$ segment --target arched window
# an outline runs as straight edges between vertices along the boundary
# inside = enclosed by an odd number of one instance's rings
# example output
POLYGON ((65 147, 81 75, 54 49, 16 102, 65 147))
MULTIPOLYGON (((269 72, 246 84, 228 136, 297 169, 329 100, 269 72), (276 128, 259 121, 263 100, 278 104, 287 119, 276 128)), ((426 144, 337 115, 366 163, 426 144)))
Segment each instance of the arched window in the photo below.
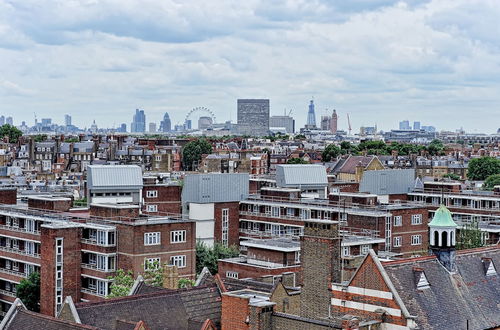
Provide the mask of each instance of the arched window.
POLYGON ((453 246, 454 244, 454 233, 452 230, 450 233, 450 246, 453 246))
POLYGON ((441 247, 444 247, 448 246, 448 234, 445 230, 442 234, 442 243, 441 247))
POLYGON ((434 231, 434 241, 433 245, 436 246, 440 245, 439 244, 439 233, 436 229, 436 231, 434 231))

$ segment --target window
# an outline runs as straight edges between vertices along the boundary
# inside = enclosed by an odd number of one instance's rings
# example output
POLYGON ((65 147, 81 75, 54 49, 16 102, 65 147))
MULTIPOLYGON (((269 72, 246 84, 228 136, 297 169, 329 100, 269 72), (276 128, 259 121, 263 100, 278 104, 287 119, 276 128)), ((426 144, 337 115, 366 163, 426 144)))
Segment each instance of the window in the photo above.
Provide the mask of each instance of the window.
POLYGON ((170 234, 170 242, 173 243, 179 243, 186 242, 186 230, 180 230, 176 231, 171 231, 170 234))
POLYGON ((287 216, 292 217, 296 216, 295 215, 295 209, 291 208, 287 208, 287 216))
POLYGON ((280 208, 278 207, 272 207, 271 212, 272 210, 272 216, 275 217, 279 217, 280 215, 280 208))
POLYGON ((265 214, 270 215, 271 213, 271 206, 267 205, 265 207, 265 214))
POLYGON ((222 243, 224 246, 228 246, 228 240, 229 220, 229 209, 225 208, 227 209, 222 209, 222 243))
POLYGON ((147 258, 145 259, 144 268, 145 270, 150 269, 157 269, 161 266, 160 259, 161 258, 147 258))
POLYGON ((411 238, 411 245, 421 245, 422 243, 422 235, 412 235, 411 238))
POLYGON ((394 237, 393 244, 394 247, 401 247, 402 245, 402 237, 394 237))
POLYGON ((296 264, 300 263, 300 251, 295 251, 295 263, 298 263, 296 264))
POLYGON ((19 227, 19 219, 17 218, 12 218, 12 227, 19 227))
POLYGON ((34 220, 30 219, 26 219, 25 222, 25 230, 29 232, 34 232, 35 230, 35 224, 34 220))
POLYGON ((260 206, 258 205, 253 205, 253 213, 260 213, 260 206))
POLYGON ((349 256, 350 254, 350 247, 348 246, 343 246, 342 249, 342 254, 343 258, 345 256, 349 256))
POLYGON ((150 232, 148 233, 144 233, 144 245, 160 245, 161 243, 161 233, 159 232, 150 232))
POLYGON ((97 269, 100 270, 107 270, 107 256, 103 255, 97 255, 97 269))
POLYGON ((392 230, 391 221, 391 217, 389 216, 386 217, 385 230, 385 249, 386 251, 390 251, 391 240, 392 230))
POLYGON ((170 259, 170 264, 173 265, 177 266, 179 268, 185 268, 186 266, 186 257, 185 255, 181 255, 179 256, 172 256, 170 259))
POLYGON ((12 264, 12 270, 15 271, 19 271, 19 262, 13 261, 12 264))
POLYGON ((157 205, 154 205, 151 204, 147 205, 147 212, 157 212, 157 205))
POLYGON ((97 283, 97 294, 102 296, 106 296, 107 294, 107 282, 102 281, 98 280, 97 283))
POLYGON ((155 159, 157 162, 162 160, 162 156, 161 155, 157 155, 156 154, 155 159))
POLYGON ((417 225, 422 224, 422 215, 420 214, 414 214, 413 216, 412 214, 411 220, 411 224, 413 225, 417 225))
POLYGON ((149 190, 151 191, 147 191, 146 194, 147 198, 157 198, 158 194, 157 195, 157 190, 149 190))
POLYGON ((394 216, 394 226, 402 226, 402 216, 394 216))
POLYGON ((370 247, 370 245, 361 245, 361 254, 364 255, 368 254, 370 247))
POLYGON ((36 243, 27 241, 26 243, 25 241, 25 251, 26 253, 31 255, 35 253, 35 244, 36 243))
POLYGON ((237 272, 231 271, 227 271, 226 273, 226 277, 229 278, 238 279, 238 277, 239 273, 237 272))

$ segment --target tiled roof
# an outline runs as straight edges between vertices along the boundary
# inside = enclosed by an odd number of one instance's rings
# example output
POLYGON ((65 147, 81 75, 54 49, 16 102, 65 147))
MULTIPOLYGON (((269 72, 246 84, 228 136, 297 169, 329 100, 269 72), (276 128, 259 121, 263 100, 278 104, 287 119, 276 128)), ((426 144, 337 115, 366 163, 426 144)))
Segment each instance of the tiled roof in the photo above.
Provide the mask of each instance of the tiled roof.
POLYGON ((384 264, 384 268, 411 315, 418 317, 416 321, 421 329, 465 329, 468 320, 470 329, 486 329, 500 326, 500 280, 499 275, 486 275, 483 258, 490 258, 495 265, 500 265, 500 247, 496 247, 459 252, 456 256, 456 266, 458 270, 454 273, 449 273, 434 257, 418 258, 411 260, 384 264), (429 283, 429 287, 421 290, 417 289, 414 276, 415 268, 424 273, 426 278, 429 283))
POLYGON ((338 171, 342 173, 346 173, 355 174, 356 172, 356 168, 359 164, 360 165, 364 168, 366 168, 375 157, 376 156, 351 156, 342 164, 341 168, 338 171))
POLYGON ((136 322, 142 320, 151 330, 160 329, 199 329, 206 319, 211 319, 219 328, 221 313, 221 297, 218 287, 214 284, 205 286, 176 290, 163 290, 153 293, 130 296, 98 302, 76 304, 76 310, 83 324, 92 325, 104 330, 114 330, 116 320, 134 321, 136 322))
POLYGON ((267 292, 269 293, 273 291, 274 285, 271 283, 262 282, 254 280, 248 279, 235 279, 225 278, 223 281, 224 285, 228 291, 235 291, 239 290, 248 289, 261 292, 267 292))
POLYGON ((100 330, 92 326, 84 325, 58 319, 38 313, 32 312, 27 310, 22 306, 17 306, 15 314, 11 315, 11 319, 2 330, 38 329, 49 330, 78 330, 82 329, 93 330, 100 330))

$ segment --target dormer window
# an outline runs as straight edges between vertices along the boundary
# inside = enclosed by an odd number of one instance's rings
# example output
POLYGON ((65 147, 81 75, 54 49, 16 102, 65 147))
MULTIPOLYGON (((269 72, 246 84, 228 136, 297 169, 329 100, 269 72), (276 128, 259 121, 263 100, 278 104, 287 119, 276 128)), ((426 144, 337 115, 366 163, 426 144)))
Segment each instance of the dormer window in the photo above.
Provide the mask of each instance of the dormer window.
POLYGON ((417 290, 422 290, 430 288, 430 284, 427 279, 425 275, 425 273, 422 268, 414 268, 414 273, 416 285, 417 290))
POLYGON ((485 275, 488 276, 492 276, 497 275, 497 272, 494 264, 491 258, 482 258, 483 266, 484 264, 485 275))

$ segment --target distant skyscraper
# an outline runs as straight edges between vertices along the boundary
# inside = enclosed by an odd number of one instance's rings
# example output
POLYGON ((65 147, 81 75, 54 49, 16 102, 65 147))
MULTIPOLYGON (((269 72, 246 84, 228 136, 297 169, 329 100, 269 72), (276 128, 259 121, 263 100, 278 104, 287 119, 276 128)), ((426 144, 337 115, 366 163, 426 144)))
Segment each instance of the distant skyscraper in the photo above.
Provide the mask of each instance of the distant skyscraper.
POLYGON ((187 130, 191 130, 192 128, 192 120, 189 119, 185 121, 185 128, 183 129, 187 130))
POLYGON ((420 130, 421 128, 421 123, 419 121, 415 121, 413 124, 413 130, 420 130))
POLYGON ((156 123, 149 123, 149 133, 155 133, 156 131, 156 123))
POLYGON ((411 128, 408 120, 404 120, 399 123, 399 129, 402 130, 410 130, 411 128))
POLYGON ((269 99, 237 99, 237 121, 239 133, 244 135, 259 136, 269 135, 269 122, 270 104, 269 99))
POLYGON ((43 127, 47 127, 52 125, 52 119, 50 118, 42 118, 41 121, 41 123, 43 127))
POLYGON ((131 132, 134 133, 144 133, 146 130, 146 117, 144 111, 145 110, 136 109, 135 115, 133 116, 133 120, 131 124, 131 132))
POLYGON ((166 112, 164 115, 163 119, 160 123, 160 131, 163 132, 170 132, 171 130, 171 121, 169 117, 169 114, 166 112))
POLYGON ((2 116, 0 116, 0 125, 4 125, 5 123, 5 118, 2 114, 2 116))
POLYGON ((313 129, 311 128, 316 128, 316 121, 314 104, 313 100, 310 100, 309 108, 308 113, 306 128, 313 129))
POLYGON ((338 116, 335 109, 333 111, 332 118, 330 124, 330 129, 331 133, 336 134, 338 129, 338 116))
POLYGON ((288 133, 294 133, 295 131, 295 121, 292 116, 288 116, 284 115, 286 116, 271 116, 270 119, 270 127, 275 128, 285 128, 287 134, 288 133))
POLYGON ((66 114, 64 117, 65 121, 65 126, 71 126, 72 124, 72 117, 70 115, 66 114))
POLYGON ((12 127, 13 123, 13 118, 9 116, 9 117, 6 118, 6 124, 11 125, 12 127))
POLYGON ((127 131, 127 125, 124 123, 123 122, 117 130, 117 132, 126 133, 127 131))
POLYGON ((330 130, 330 126, 331 118, 329 115, 322 115, 320 124, 321 126, 321 130, 330 130))

